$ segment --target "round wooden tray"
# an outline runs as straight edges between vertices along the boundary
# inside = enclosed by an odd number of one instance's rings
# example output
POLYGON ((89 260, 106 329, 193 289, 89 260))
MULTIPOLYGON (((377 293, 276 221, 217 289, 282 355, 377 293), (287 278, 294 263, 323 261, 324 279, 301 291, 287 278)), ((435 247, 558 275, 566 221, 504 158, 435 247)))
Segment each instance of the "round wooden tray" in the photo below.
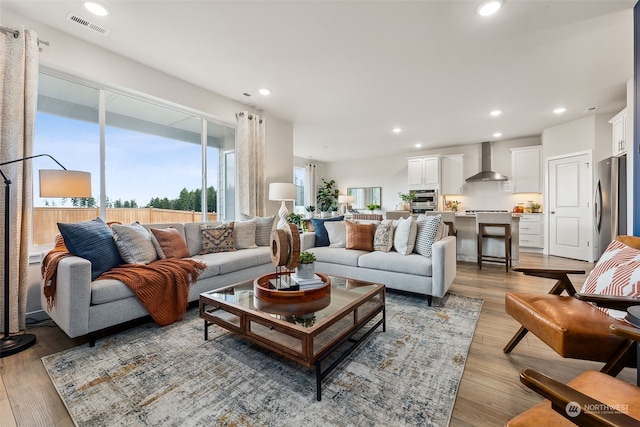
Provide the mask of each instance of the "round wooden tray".
MULTIPOLYGON (((315 273, 323 280, 323 285, 317 288, 306 290, 287 290, 271 289, 269 286, 270 280, 277 278, 275 272, 260 276, 254 280, 254 295, 264 302, 287 304, 291 304, 306 303, 322 299, 329 295, 331 290, 331 280, 327 275, 320 273, 315 273)), ((291 273, 279 273, 282 275, 287 275, 291 273)))

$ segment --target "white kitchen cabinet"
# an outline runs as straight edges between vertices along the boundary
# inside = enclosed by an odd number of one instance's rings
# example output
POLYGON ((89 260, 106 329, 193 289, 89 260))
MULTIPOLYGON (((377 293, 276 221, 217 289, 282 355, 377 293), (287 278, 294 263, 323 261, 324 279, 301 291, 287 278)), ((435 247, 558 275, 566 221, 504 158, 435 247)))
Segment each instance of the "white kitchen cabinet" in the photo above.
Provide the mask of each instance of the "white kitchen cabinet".
POLYGON ((439 163, 440 159, 439 156, 428 156, 424 157, 408 158, 408 181, 409 189, 439 189, 440 173, 439 163))
POLYGON ((519 230, 519 244, 521 248, 543 249, 544 245, 544 218, 543 214, 535 213, 537 214, 522 214, 520 219, 519 230))
POLYGON ((612 152, 613 156, 620 156, 626 154, 626 148, 627 144, 626 139, 626 132, 627 110, 626 108, 621 111, 608 122, 612 124, 612 152))
POLYGON ((463 155, 450 155, 441 157, 441 195, 459 195, 463 194, 463 186, 464 182, 463 173, 463 155))
POLYGON ((511 148, 512 164, 511 177, 512 193, 542 193, 542 146, 531 146, 527 147, 511 148))

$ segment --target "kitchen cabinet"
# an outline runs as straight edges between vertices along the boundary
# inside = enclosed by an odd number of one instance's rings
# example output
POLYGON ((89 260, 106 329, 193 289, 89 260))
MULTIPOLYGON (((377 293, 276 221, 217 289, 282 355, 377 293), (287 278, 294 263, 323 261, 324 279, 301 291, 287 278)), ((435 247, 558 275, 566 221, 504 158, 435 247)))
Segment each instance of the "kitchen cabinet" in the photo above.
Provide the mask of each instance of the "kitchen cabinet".
POLYGON ((439 156, 427 156, 423 157, 408 158, 408 181, 409 189, 438 189, 440 181, 440 170, 439 166, 440 160, 439 156))
POLYGON ((626 108, 621 111, 608 122, 612 124, 612 152, 613 156, 620 156, 626 154, 626 148, 627 144, 626 140, 627 112, 626 108))
POLYGON ((541 214, 522 214, 520 219, 519 238, 519 246, 522 248, 543 249, 544 245, 543 233, 544 231, 544 216, 541 214))
POLYGON ((511 178, 512 193, 542 193, 542 146, 531 146, 527 147, 511 148, 512 163, 511 178))
POLYGON ((463 173, 463 155, 450 155, 441 157, 441 195, 459 195, 463 194, 463 186, 464 182, 463 173))

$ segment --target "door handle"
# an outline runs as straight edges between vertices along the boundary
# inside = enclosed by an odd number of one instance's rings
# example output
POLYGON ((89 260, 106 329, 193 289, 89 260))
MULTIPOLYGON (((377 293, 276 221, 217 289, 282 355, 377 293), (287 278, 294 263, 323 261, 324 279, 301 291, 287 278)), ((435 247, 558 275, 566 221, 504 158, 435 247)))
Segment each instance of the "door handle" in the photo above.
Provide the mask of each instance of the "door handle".
POLYGON ((555 214, 555 211, 551 211, 550 214, 555 214))

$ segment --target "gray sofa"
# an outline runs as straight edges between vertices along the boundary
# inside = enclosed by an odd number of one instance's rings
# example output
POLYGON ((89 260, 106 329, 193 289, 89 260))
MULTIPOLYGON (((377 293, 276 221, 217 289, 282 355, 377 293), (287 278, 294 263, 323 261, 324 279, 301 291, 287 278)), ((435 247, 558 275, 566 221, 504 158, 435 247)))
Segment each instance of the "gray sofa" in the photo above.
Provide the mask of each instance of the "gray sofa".
POLYGON ((432 258, 427 258, 414 252, 405 256, 393 250, 389 252, 374 251, 372 252, 331 247, 314 247, 316 235, 312 232, 301 234, 301 250, 306 250, 315 254, 316 258, 316 270, 328 274, 384 284, 387 288, 410 292, 426 296, 429 306, 432 302, 432 297, 443 297, 453 282, 456 274, 456 238, 448 235, 432 244, 432 258))
MULTIPOLYGON (((109 327, 146 316, 148 312, 125 284, 116 280, 99 280, 91 281, 91 261, 75 256, 62 258, 58 266, 55 304, 48 314, 63 331, 71 338, 89 335, 91 345, 95 344, 96 332, 109 327)), ((265 246, 228 252, 199 255, 202 245, 200 222, 183 224, 179 223, 144 225, 146 229, 172 227, 178 229, 185 239, 191 258, 204 262, 208 266, 200 275, 196 283, 192 284, 189 291, 189 301, 196 301, 201 293, 250 279, 274 271, 269 248, 265 246)), ((46 307, 46 298, 41 294, 42 307, 46 307)))

